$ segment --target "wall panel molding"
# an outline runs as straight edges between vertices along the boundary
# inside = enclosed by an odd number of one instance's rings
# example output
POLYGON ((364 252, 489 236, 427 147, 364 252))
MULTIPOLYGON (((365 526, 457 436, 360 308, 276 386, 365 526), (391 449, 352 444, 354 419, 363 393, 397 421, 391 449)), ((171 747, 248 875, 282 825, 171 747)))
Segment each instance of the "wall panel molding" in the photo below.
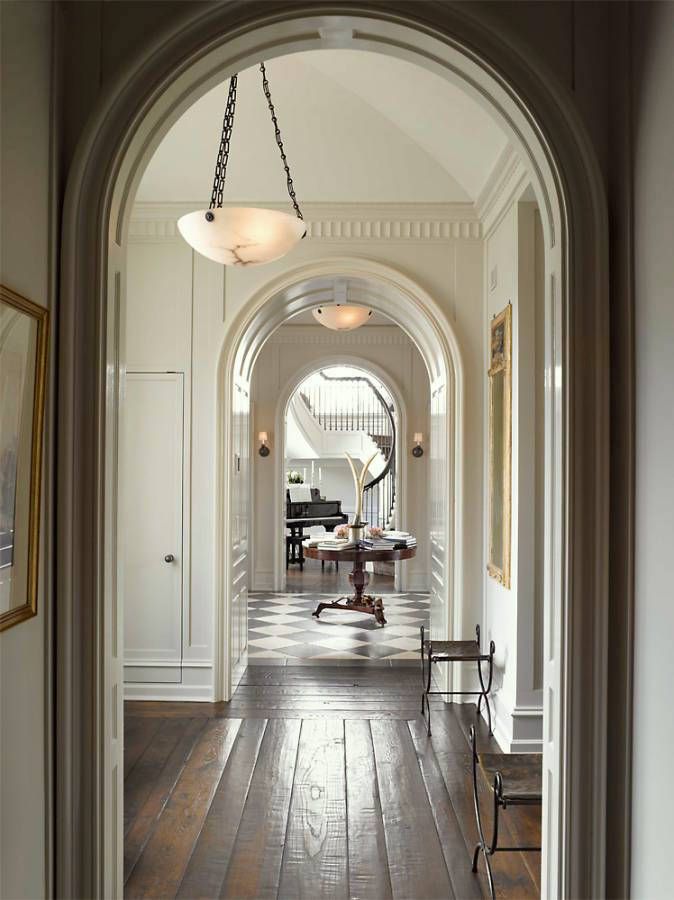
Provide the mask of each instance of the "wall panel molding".
POLYGON ((402 346, 411 345, 412 341, 397 325, 385 326, 367 326, 351 332, 343 333, 329 330, 318 324, 314 325, 284 325, 269 338, 270 343, 279 345, 300 343, 307 344, 317 344, 344 347, 350 347, 358 345, 392 345, 402 346))
MULTIPOLYGON (((482 226, 472 203, 438 204, 341 204, 306 203, 303 207, 309 239, 331 242, 365 241, 370 242, 443 242, 461 240, 482 240, 482 226)), ((191 202, 140 202, 134 205, 129 230, 129 241, 134 242, 157 242, 182 240, 177 227, 177 219, 194 209, 207 208, 206 200, 191 202)), ((283 204, 264 204, 270 208, 286 209, 283 204)))

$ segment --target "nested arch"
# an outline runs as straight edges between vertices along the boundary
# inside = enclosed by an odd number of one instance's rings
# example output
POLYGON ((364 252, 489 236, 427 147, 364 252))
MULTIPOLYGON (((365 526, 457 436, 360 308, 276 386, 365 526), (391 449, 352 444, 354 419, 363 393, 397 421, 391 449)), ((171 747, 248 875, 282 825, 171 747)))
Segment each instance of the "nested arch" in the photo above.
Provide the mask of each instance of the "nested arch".
MULTIPOLYGON (((275 423, 276 439, 273 452, 275 467, 275 504, 274 562, 275 590, 285 590, 285 564, 281 549, 285 512, 282 500, 282 490, 286 452, 286 431, 285 424, 290 401, 303 381, 316 371, 334 366, 349 366, 374 375, 385 385, 394 401, 398 425, 398 432, 396 444, 396 493, 398 500, 397 506, 401 521, 405 522, 407 499, 406 494, 407 464, 402 436, 407 435, 407 406, 402 388, 388 372, 376 363, 350 350, 344 353, 327 355, 319 362, 313 361, 297 369, 282 388, 276 404, 275 423)), ((396 581, 398 581, 400 565, 396 563, 396 581)))
MULTIPOLYGON (((393 320, 415 344, 427 369, 431 393, 436 392, 443 406, 433 444, 443 455, 444 465, 440 468, 435 489, 441 499, 442 521, 437 524, 438 531, 446 537, 446 546, 442 547, 445 571, 438 603, 443 622, 440 630, 448 636, 461 633, 463 605, 463 458, 464 436, 463 416, 464 370, 458 340, 449 320, 437 303, 423 288, 401 272, 380 262, 358 257, 333 258, 299 266, 272 280, 248 299, 222 349, 218 372, 218 460, 230 460, 233 452, 231 444, 234 391, 250 396, 250 383, 254 365, 264 345, 278 328, 292 316, 333 300, 334 278, 346 279, 349 286, 349 298, 365 305, 393 320)), ((232 473, 226 465, 218 465, 216 473, 217 523, 216 547, 221 551, 216 562, 216 634, 223 635, 215 661, 216 683, 222 696, 228 697, 231 689, 227 630, 229 621, 227 599, 228 585, 231 579, 230 536, 231 509, 234 485, 232 473)), ((281 571, 280 545, 275 541, 275 576, 281 571)), ((278 495, 275 499, 275 521, 279 523, 282 513, 278 495)))

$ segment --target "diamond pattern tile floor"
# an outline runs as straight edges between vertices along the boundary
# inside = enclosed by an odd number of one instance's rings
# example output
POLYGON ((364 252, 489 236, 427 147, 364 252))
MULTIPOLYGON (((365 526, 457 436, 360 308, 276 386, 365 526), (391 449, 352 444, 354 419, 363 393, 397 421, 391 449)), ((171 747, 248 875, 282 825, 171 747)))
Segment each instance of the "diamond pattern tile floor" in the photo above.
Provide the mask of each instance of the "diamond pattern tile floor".
POLYGON ((421 625, 429 627, 430 600, 427 594, 409 592, 402 594, 385 594, 384 599, 386 626, 379 625, 371 615, 355 612, 325 609, 318 620, 312 616, 317 604, 335 599, 334 594, 313 593, 289 594, 253 593, 249 594, 249 660, 251 664, 264 664, 273 660, 275 664, 307 664, 341 660, 380 664, 418 660, 419 630, 421 625))

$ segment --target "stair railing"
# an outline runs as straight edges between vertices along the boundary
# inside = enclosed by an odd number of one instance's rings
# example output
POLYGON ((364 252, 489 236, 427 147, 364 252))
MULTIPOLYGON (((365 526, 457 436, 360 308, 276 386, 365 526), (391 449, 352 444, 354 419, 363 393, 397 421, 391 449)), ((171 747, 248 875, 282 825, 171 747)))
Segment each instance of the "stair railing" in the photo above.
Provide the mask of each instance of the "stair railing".
POLYGON ((304 385, 299 394, 309 411, 323 428, 329 431, 354 431, 366 433, 376 445, 384 457, 385 464, 381 472, 365 485, 363 497, 363 518, 371 525, 387 528, 394 524, 396 489, 396 425, 393 405, 388 403, 374 384, 365 376, 329 376, 320 371, 320 380, 304 385), (340 386, 347 383, 356 388, 355 392, 340 390, 340 386))

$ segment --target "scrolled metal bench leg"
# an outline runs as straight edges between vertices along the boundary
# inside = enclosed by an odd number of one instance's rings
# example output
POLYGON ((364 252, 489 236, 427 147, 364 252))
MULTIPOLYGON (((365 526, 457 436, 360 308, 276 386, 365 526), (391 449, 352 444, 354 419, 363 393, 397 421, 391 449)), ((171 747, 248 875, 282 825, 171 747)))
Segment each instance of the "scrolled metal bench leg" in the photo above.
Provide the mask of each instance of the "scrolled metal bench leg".
POLYGON ((495 888, 489 856, 495 852, 498 836, 498 798, 495 790, 494 827, 491 847, 487 845, 481 818, 478 791, 477 770, 478 758, 476 748, 476 735, 475 728, 471 725, 470 732, 470 739, 472 754, 473 794, 474 806, 479 837, 479 841, 474 850, 472 865, 472 872, 477 874, 478 858, 481 850, 484 858, 489 887, 492 900, 495 900, 495 888))
POLYGON ((495 645, 492 640, 490 643, 489 670, 487 685, 485 687, 482 671, 482 662, 478 660, 478 675, 482 691, 477 706, 477 713, 480 714, 482 701, 483 697, 487 712, 489 735, 493 734, 492 718, 489 700, 489 694, 491 690, 493 675, 493 661, 495 650, 495 645))
POLYGON ((420 653, 421 675, 422 692, 421 695, 421 715, 425 716, 425 677, 424 654, 424 647, 425 629, 422 624, 420 627, 420 653))
POLYGON ((426 699, 427 723, 427 736, 431 737, 431 711, 429 695, 430 694, 432 677, 432 646, 429 640, 428 648, 427 661, 428 668, 427 672, 426 693, 425 695, 426 699))

